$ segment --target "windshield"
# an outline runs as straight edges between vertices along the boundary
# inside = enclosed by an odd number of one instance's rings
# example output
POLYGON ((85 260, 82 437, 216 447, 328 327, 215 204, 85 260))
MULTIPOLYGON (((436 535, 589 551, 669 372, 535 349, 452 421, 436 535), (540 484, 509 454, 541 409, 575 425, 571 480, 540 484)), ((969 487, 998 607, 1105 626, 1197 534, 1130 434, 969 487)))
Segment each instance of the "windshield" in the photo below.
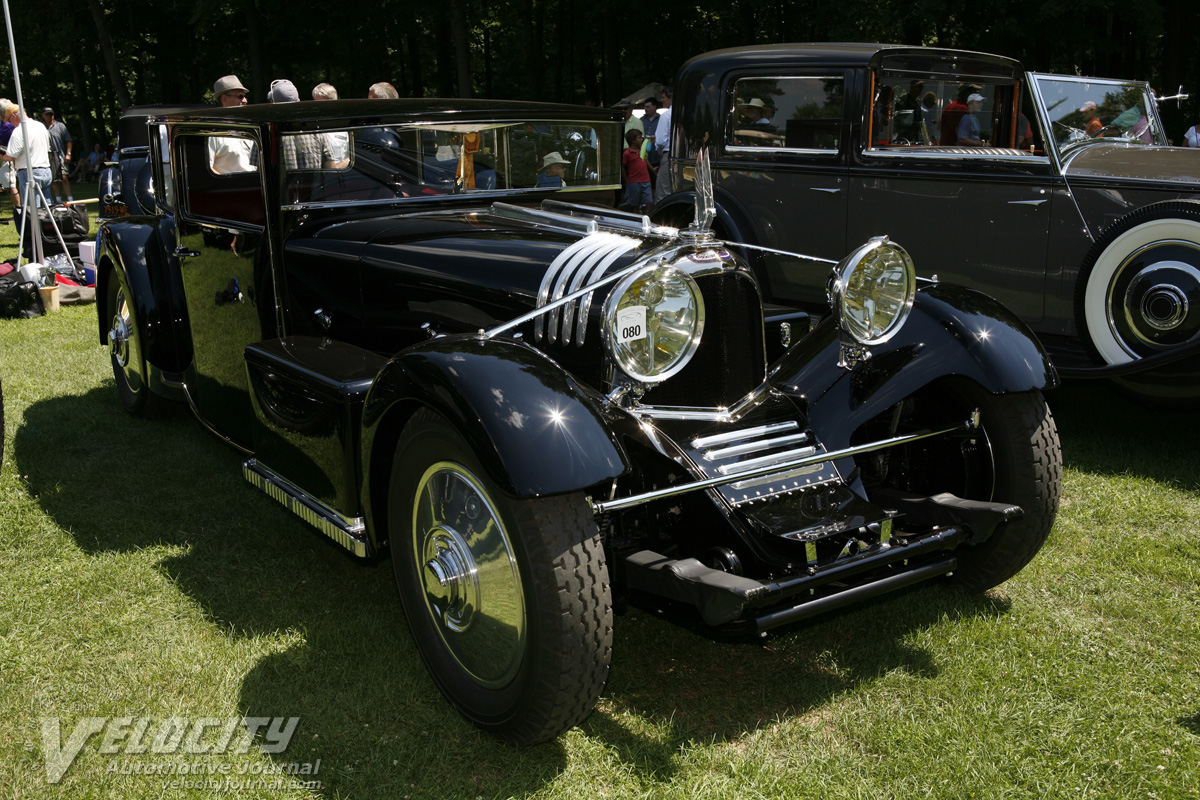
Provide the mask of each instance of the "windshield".
POLYGON ((1052 75, 1031 75, 1051 133, 1051 141, 1060 154, 1102 139, 1147 144, 1167 145, 1158 116, 1153 93, 1145 83, 1139 82, 1052 75))
POLYGON ((281 151, 290 202, 341 201, 402 198, 484 191, 545 190, 586 190, 619 186, 621 178, 619 157, 622 128, 619 122, 585 123, 534 120, 520 123, 472 122, 361 127, 320 133, 291 133, 283 135, 281 151))

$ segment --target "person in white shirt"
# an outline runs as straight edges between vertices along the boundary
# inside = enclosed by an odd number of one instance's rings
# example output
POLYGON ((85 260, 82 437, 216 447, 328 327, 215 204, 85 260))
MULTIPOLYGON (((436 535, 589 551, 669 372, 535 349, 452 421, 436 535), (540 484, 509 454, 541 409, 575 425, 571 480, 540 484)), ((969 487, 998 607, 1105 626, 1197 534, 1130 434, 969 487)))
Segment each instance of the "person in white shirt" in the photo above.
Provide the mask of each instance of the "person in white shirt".
POLYGON ((1200 124, 1191 126, 1185 133, 1185 139, 1188 147, 1193 148, 1200 148, 1200 124))
POLYGON ((654 202, 658 203, 673 191, 670 161, 671 133, 673 92, 672 87, 666 85, 661 92, 660 101, 659 121, 656 130, 655 146, 660 151, 660 163, 657 182, 655 187, 654 202))
MULTIPOLYGON (((213 137, 208 140, 208 151, 210 167, 215 174, 227 174, 256 171, 253 159, 254 143, 249 138, 231 137, 213 137)), ((221 107, 234 108, 247 104, 247 91, 235 75, 227 75, 215 82, 213 92, 221 107)))
MULTIPOLYGON (((335 162, 348 162, 349 156, 349 134, 344 131, 325 133, 335 162)), ((312 100, 317 101, 338 100, 339 96, 335 87, 328 83, 323 82, 316 85, 312 90, 312 100)))
POLYGON ((3 120, 15 126, 6 153, 1 157, 6 161, 13 162, 18 171, 17 175, 18 187, 23 203, 26 198, 27 185, 30 174, 42 192, 34 192, 35 207, 41 204, 44 197, 48 197, 51 185, 51 172, 49 156, 50 142, 48 130, 41 121, 26 116, 22 121, 20 110, 16 104, 6 100, 0 111, 4 115, 3 120))

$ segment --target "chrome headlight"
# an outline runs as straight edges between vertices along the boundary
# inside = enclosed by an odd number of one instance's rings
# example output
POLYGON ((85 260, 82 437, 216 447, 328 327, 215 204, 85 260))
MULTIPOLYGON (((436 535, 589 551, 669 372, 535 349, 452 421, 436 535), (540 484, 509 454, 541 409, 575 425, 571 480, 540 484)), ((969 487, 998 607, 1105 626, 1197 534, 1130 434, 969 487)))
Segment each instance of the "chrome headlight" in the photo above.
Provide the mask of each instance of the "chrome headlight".
POLYGON ((903 248, 888 241, 886 237, 875 237, 843 259, 835 268, 828 285, 829 302, 842 330, 858 345, 876 345, 887 341, 902 327, 912 308, 916 291, 915 269, 911 258, 903 248))
POLYGON ((605 303, 603 335, 609 354, 624 373, 638 382, 651 384, 661 382, 682 370, 698 348, 704 324, 704 301, 692 276, 675 267, 659 265, 636 271, 619 282, 605 303))

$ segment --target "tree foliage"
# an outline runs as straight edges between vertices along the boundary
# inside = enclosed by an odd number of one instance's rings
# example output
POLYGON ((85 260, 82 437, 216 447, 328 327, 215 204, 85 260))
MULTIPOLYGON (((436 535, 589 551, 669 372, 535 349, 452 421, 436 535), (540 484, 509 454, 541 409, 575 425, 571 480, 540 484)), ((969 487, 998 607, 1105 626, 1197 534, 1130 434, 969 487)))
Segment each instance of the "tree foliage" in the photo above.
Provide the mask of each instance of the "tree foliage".
MULTIPOLYGON (((485 5, 379 0, 346 7, 296 0, 62 0, 49 7, 44 0, 8 0, 26 106, 53 105, 83 144, 110 140, 121 109, 131 104, 211 101, 212 81, 225 74, 236 73, 250 89, 251 101, 264 101, 270 80, 287 77, 306 95, 309 88, 322 80, 335 84, 343 97, 362 97, 374 81, 392 82, 403 96, 489 97, 607 104, 651 82, 669 83, 683 61, 709 49, 784 41, 877 41, 962 48, 1011 55, 1036 70, 1146 79, 1169 95, 1181 84, 1198 95, 1180 110, 1165 110, 1170 132, 1193 122, 1200 107, 1200 64, 1188 57, 1200 32, 1200 8, 1174 0, 1017 0, 1002 4, 971 5, 948 0, 849 0, 819 4, 794 0, 713 0, 705 4, 667 0, 641 6, 609 0, 499 0, 485 5)), ((2 93, 14 96, 11 58, 0 65, 2 93)))

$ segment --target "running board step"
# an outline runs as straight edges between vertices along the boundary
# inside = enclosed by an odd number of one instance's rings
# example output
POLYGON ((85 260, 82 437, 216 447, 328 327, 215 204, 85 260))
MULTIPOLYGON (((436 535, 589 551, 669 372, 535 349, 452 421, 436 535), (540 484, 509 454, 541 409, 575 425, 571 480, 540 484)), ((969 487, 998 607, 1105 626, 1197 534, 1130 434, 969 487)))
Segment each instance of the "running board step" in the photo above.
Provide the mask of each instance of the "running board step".
POLYGON ((365 521, 362 517, 348 518, 314 498, 258 462, 255 458, 249 458, 243 464, 243 473, 246 480, 283 505, 293 513, 341 546, 360 557, 366 557, 372 554, 370 544, 366 535, 365 521))

